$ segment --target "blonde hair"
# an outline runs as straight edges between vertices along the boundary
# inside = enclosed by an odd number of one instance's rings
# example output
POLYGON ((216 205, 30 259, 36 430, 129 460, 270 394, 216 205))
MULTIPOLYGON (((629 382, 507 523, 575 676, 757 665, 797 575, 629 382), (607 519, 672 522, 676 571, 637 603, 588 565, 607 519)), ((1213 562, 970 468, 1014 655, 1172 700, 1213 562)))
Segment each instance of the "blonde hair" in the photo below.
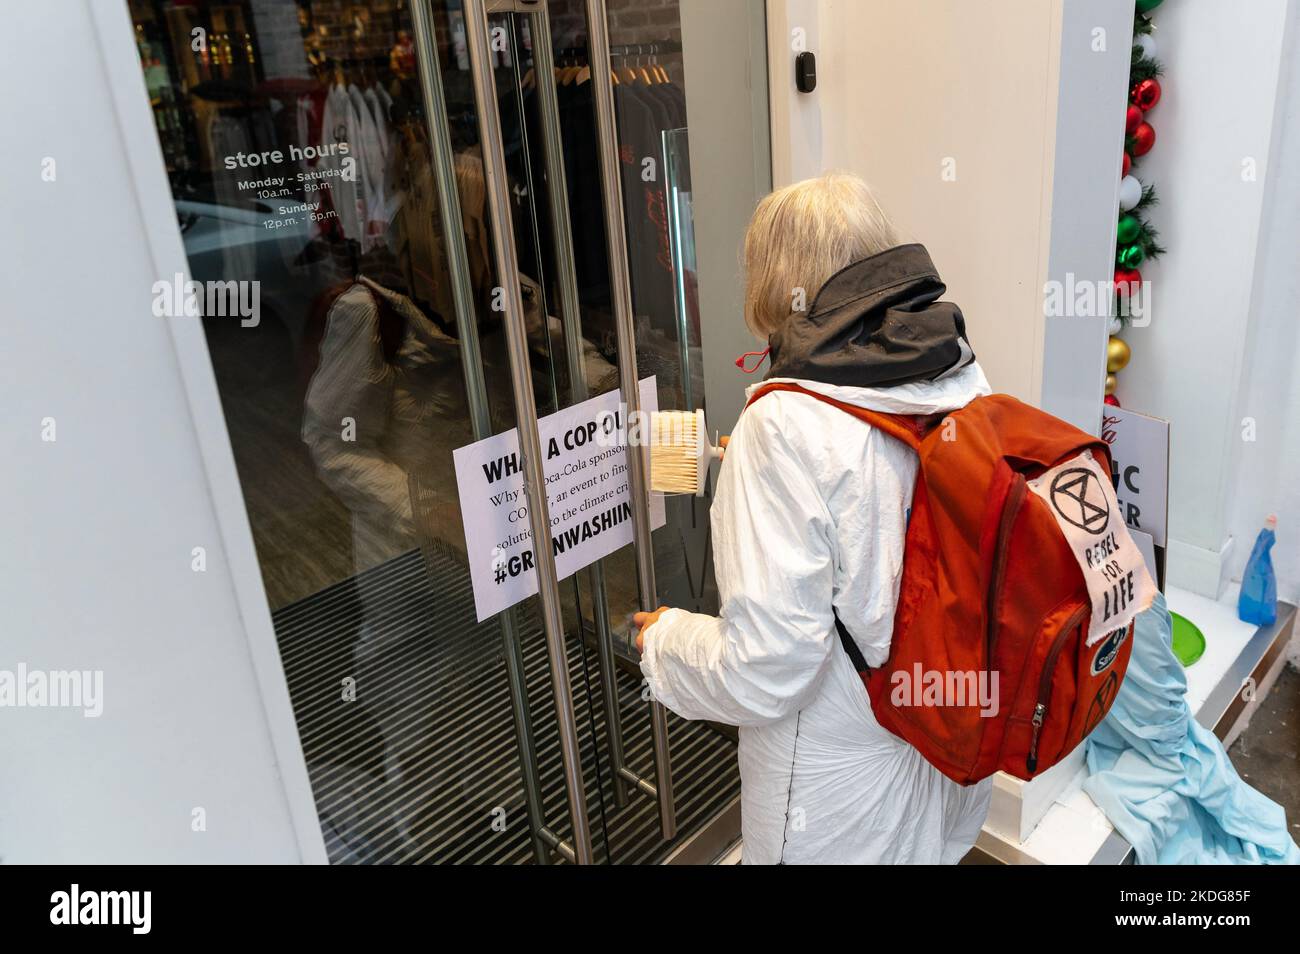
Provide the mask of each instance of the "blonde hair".
POLYGON ((759 337, 767 339, 795 313, 796 295, 802 290, 803 308, 798 313, 806 314, 825 281, 849 264, 901 244, 897 232, 867 184, 856 175, 834 172, 789 185, 766 196, 758 205, 745 234, 743 261, 746 277, 745 300, 745 323, 759 337))

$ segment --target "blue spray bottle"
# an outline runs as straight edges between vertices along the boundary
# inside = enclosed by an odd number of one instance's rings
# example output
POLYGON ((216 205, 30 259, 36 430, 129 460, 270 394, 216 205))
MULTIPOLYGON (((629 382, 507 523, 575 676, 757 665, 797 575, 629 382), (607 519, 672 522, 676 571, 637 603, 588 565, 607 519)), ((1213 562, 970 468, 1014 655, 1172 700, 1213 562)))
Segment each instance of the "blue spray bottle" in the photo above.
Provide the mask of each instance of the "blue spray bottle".
POLYGON ((1258 535, 1244 572, 1238 605, 1239 618, 1248 623, 1263 626, 1275 623, 1277 614, 1276 579, 1270 553, 1275 541, 1277 519, 1275 515, 1270 515, 1258 535))

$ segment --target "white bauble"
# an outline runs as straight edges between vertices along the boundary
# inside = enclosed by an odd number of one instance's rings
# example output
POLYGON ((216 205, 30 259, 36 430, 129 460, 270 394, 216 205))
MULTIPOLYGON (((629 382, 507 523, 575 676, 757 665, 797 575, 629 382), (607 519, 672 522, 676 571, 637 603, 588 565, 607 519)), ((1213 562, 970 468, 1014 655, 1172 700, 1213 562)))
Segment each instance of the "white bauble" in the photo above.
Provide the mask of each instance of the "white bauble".
POLYGON ((1111 336, 1117 335, 1123 330, 1123 322, 1117 316, 1111 316, 1108 320, 1107 333, 1111 336))
POLYGON ((1142 34, 1134 38, 1133 45, 1139 49, 1144 57, 1149 58, 1154 58, 1156 54, 1156 44, 1154 38, 1151 34, 1142 34))
POLYGON ((1128 175, 1122 179, 1119 189, 1119 208, 1123 211, 1128 211, 1135 207, 1141 200, 1143 189, 1142 183, 1133 175, 1128 175))

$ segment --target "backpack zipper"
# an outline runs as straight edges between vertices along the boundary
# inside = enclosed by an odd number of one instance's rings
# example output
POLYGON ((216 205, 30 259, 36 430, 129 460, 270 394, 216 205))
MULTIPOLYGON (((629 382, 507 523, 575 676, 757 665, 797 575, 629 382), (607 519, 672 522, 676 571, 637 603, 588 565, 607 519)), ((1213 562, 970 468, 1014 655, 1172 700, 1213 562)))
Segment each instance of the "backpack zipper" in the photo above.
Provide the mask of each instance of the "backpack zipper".
POLYGON ((1027 487, 1024 477, 1016 473, 1000 520, 993 557, 994 567, 987 596, 987 619, 986 648, 987 664, 991 668, 996 632, 996 600, 1004 579, 1008 554, 1010 533, 1019 510, 1025 498, 1027 487))
POLYGON ((1035 774, 1038 762, 1037 751, 1040 732, 1046 716, 1052 682, 1052 678, 1058 657, 1067 637, 1080 625, 1088 609, 1086 605, 1077 610, 1069 619, 1058 634, 1050 649, 1043 669, 1040 676, 1037 701, 1031 721, 1033 728, 1029 750, 1026 760, 1026 768, 1029 775, 1035 774))

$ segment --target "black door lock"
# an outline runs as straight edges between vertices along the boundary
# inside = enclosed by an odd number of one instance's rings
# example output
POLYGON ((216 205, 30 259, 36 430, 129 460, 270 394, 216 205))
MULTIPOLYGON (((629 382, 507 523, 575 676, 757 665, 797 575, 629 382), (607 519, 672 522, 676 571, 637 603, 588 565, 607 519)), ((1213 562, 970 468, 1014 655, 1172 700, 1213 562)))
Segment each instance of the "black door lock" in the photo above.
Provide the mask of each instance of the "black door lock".
POLYGON ((796 56, 795 69, 796 87, 800 93, 809 93, 815 89, 817 80, 815 55, 810 51, 803 51, 796 56))

